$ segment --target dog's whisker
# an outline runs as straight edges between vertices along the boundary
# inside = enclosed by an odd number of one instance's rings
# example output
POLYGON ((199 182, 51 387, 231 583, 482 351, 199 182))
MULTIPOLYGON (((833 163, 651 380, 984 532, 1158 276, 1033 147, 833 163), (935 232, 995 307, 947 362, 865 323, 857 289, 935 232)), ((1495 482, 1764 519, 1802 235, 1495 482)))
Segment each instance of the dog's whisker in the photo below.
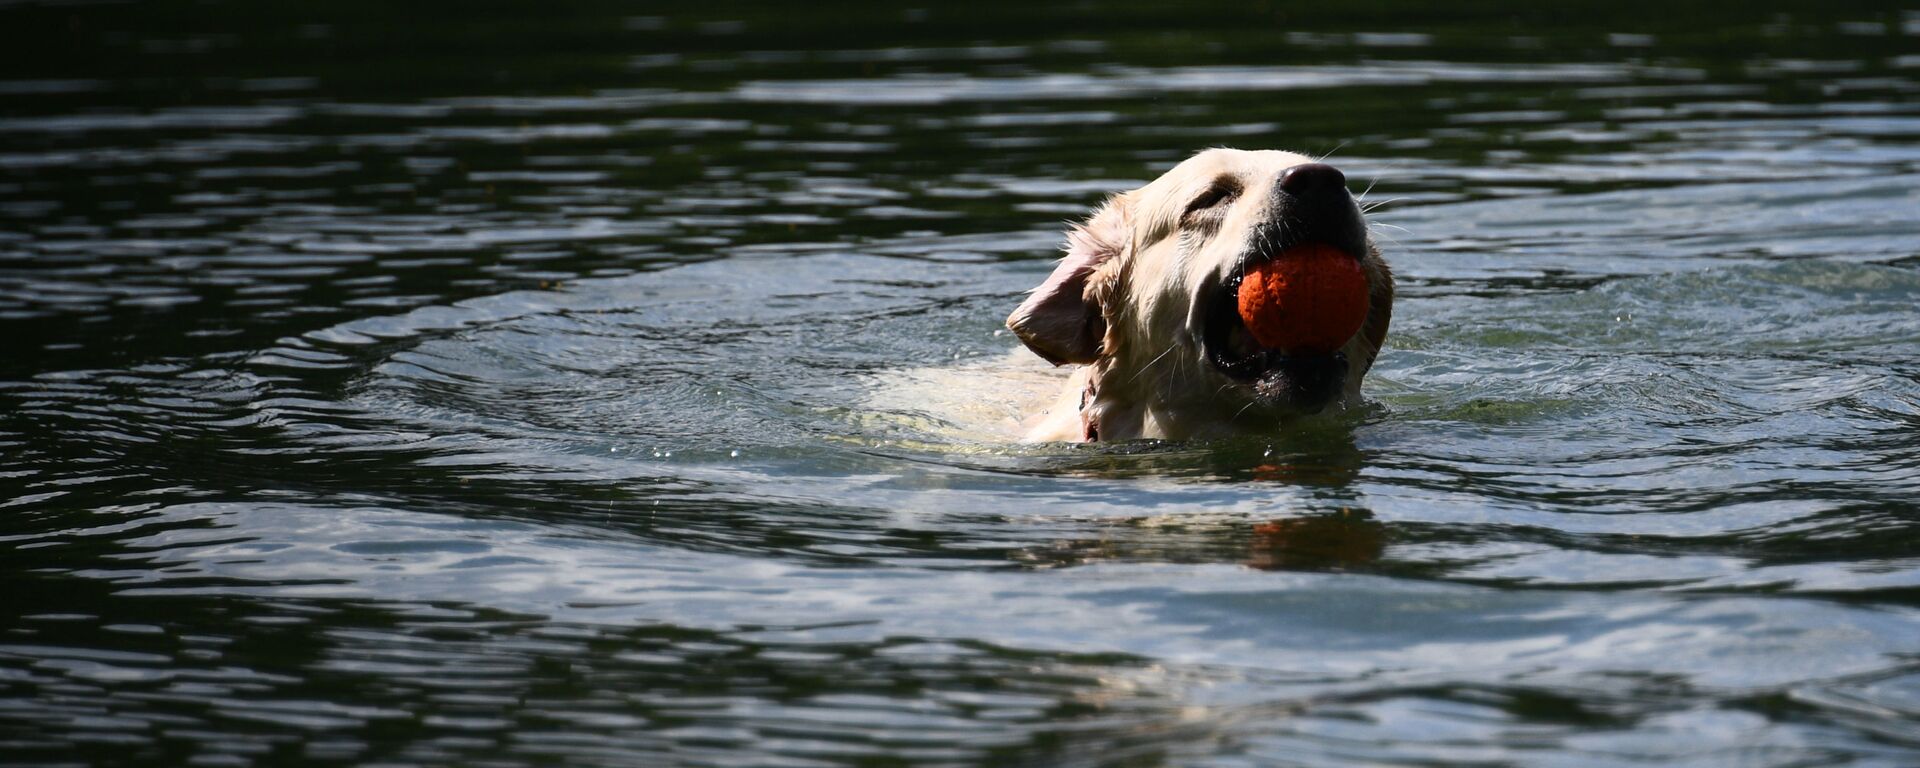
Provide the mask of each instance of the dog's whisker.
POLYGON ((1376 176, 1371 180, 1366 188, 1356 199, 1363 200, 1369 195, 1378 182, 1379 178, 1376 176))
POLYGON ((1381 200, 1362 202, 1361 207, 1363 212, 1370 212, 1382 206, 1402 201, 1406 198, 1395 197, 1381 200))
MULTIPOLYGON (((1383 240, 1392 245, 1397 246, 1401 245, 1400 239, 1382 230, 1376 230, 1369 228, 1369 236, 1379 240, 1383 240)), ((1390 227, 1406 233, 1411 234, 1408 230, 1400 227, 1393 227, 1390 225, 1381 225, 1384 227, 1390 227)))
POLYGON ((1175 350, 1176 346, 1169 346, 1167 349, 1144 365, 1127 380, 1127 383, 1132 383, 1175 350))

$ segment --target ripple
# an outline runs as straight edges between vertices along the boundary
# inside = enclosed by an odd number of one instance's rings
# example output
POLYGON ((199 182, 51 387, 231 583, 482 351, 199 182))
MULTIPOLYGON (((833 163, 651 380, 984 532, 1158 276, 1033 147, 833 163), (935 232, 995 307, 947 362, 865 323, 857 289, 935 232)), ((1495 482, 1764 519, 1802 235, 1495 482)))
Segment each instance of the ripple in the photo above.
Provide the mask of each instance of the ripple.
POLYGON ((1443 22, 1301 5, 1280 20, 1259 6, 1034 9, 990 3, 853 15, 764 5, 532 14, 481 8, 462 16, 236 5, 213 14, 147 6, 0 6, 0 36, 22 64, 0 84, 0 320, 13 342, 0 364, 0 530, 12 610, 0 620, 0 761, 40 764, 1136 764, 1913 763, 1920 373, 1914 365, 1916 108, 1910 18, 1837 9, 1756 7, 1751 22, 1668 9, 1513 9, 1443 22), (998 320, 1046 271, 1067 219, 1216 143, 1328 152, 1365 193, 1404 288, 1366 411, 1258 439, 1189 444, 1017 446, 1007 426, 1058 374, 1017 351, 998 320))
POLYGON ((844 79, 828 81, 783 80, 743 82, 732 95, 746 102, 920 105, 972 101, 1075 100, 1108 99, 1194 91, 1273 91, 1364 86, 1413 86, 1438 82, 1524 82, 1534 80, 1561 82, 1589 82, 1627 79, 1631 69, 1611 64, 1564 64, 1541 67, 1460 64, 1448 62, 1381 62, 1365 67, 1240 67, 1114 68, 1092 75, 1050 74, 1024 77, 912 76, 884 79, 844 79))

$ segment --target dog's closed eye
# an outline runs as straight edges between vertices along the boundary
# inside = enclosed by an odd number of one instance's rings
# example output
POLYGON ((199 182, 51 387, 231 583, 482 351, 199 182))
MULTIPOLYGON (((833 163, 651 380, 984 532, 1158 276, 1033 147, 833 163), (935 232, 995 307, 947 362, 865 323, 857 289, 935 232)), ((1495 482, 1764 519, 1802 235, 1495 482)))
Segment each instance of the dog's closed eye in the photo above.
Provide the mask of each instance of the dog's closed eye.
POLYGON ((1232 179, 1223 177, 1215 180, 1212 185, 1189 203, 1182 215, 1181 220, 1183 226, 1211 227, 1218 224, 1229 206, 1240 194, 1240 186, 1232 179))

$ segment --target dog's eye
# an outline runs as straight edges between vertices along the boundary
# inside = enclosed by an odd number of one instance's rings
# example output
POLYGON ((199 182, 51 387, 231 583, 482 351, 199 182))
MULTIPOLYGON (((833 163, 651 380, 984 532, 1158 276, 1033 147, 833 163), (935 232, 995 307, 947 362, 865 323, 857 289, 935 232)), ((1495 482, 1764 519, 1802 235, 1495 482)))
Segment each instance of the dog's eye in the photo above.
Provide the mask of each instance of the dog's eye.
POLYGON ((1216 184, 1191 202, 1187 207, 1182 216, 1183 223, 1200 223, 1207 220, 1217 218, 1238 195, 1238 188, 1226 185, 1216 184))

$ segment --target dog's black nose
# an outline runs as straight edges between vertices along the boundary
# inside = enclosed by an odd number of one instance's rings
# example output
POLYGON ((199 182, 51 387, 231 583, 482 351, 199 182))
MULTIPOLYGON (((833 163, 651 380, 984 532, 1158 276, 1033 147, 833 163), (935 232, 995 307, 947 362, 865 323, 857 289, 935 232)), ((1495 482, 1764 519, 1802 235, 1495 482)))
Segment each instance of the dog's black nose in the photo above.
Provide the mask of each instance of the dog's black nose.
POLYGON ((1282 173, 1278 185, 1281 191, 1302 198, 1309 198, 1339 192, 1345 192, 1345 178, 1343 173, 1334 167, 1321 163, 1308 163, 1289 168, 1282 173))
POLYGON ((1260 256, 1270 256, 1295 245, 1312 242, 1326 243, 1359 259, 1367 251, 1367 236, 1362 214, 1347 187, 1345 175, 1334 167, 1319 163, 1306 163, 1283 170, 1271 188, 1268 209, 1269 218, 1263 225, 1261 241, 1269 246, 1260 256))

